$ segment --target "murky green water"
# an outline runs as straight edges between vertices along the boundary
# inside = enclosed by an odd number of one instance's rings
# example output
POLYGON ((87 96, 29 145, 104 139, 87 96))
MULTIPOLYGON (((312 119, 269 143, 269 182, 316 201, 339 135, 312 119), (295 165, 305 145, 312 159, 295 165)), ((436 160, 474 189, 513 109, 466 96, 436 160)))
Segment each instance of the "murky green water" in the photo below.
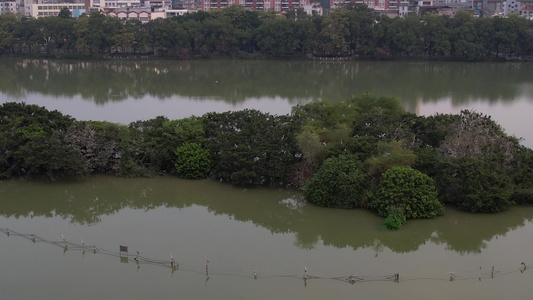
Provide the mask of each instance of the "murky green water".
POLYGON ((129 179, 100 176, 94 176, 78 182, 50 183, 19 181, 0 182, 0 228, 12 230, 11 234, 0 233, 0 287, 3 299, 64 299, 68 297, 79 299, 175 299, 312 299, 357 297, 379 299, 394 297, 400 299, 528 299, 533 272, 529 269, 522 270, 522 262, 533 268, 531 253, 533 245, 533 208, 517 207, 498 215, 474 215, 448 209, 445 216, 436 219, 411 221, 398 232, 379 230, 384 220, 369 211, 325 209, 306 204, 297 191, 272 189, 242 189, 210 181, 188 181, 169 177, 153 179, 129 179), (137 250, 142 257, 164 261, 160 264, 136 263, 133 259, 137 250), (64 250, 62 236, 69 242, 80 244, 83 238, 87 251, 71 246, 64 250), (118 257, 119 245, 127 245, 130 258, 118 257), (170 253, 179 263, 179 269, 172 271, 170 267, 170 253), (31 233, 56 244, 31 240, 31 233), (400 280, 396 283, 391 276, 400 272, 400 280), (357 279, 352 284, 348 279, 353 273, 357 279), (304 280, 304 267, 308 269, 308 279, 304 280), (92 245, 102 250, 93 254, 92 245), (28 234, 27 239, 14 232, 28 234), (450 271, 456 274, 450 282, 450 271))

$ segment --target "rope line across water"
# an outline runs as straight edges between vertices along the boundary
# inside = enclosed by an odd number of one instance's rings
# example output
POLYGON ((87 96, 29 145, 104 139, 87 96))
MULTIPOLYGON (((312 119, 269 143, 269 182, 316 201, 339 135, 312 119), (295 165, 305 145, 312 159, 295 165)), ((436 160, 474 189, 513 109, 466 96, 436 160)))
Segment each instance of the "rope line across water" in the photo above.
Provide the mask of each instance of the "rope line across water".
MULTIPOLYGON (((346 282, 352 284, 359 282, 373 282, 386 281, 398 283, 401 282, 427 280, 459 281, 468 280, 494 279, 498 277, 507 275, 518 272, 523 273, 527 270, 529 263, 521 262, 518 267, 512 268, 508 270, 495 269, 493 266, 488 270, 481 267, 476 270, 461 272, 448 272, 439 274, 433 277, 417 277, 402 273, 396 273, 378 276, 357 275, 353 274, 345 276, 331 277, 325 277, 310 275, 305 267, 302 276, 296 275, 283 275, 283 274, 259 276, 257 270, 254 270, 250 277, 226 272, 209 272, 209 260, 206 259, 205 274, 209 280, 209 274, 217 276, 230 276, 256 279, 279 278, 289 278, 302 279, 306 282, 309 280, 334 280, 346 282)), ((96 254, 117 257, 124 259, 139 265, 152 265, 171 269, 173 274, 176 270, 198 273, 204 273, 194 270, 184 270, 179 268, 179 263, 175 260, 170 253, 170 260, 164 260, 154 259, 142 256, 138 252, 131 254, 125 251, 113 251, 97 247, 94 245, 86 245, 81 239, 81 243, 76 243, 66 240, 62 234, 62 241, 56 241, 48 240, 34 234, 27 234, 19 233, 8 228, 0 228, 0 232, 4 233, 8 236, 14 236, 21 237, 36 243, 50 244, 61 248, 65 251, 69 250, 86 251, 90 251, 96 254)), ((125 246, 120 245, 121 250, 125 246)))

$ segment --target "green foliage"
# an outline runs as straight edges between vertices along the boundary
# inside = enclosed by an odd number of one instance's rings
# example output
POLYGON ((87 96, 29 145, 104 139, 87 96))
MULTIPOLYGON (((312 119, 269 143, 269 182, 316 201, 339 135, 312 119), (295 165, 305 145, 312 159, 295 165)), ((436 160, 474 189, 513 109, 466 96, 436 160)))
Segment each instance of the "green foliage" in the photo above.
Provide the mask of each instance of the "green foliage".
POLYGON ((207 150, 202 148, 200 144, 194 143, 186 143, 180 147, 176 149, 175 153, 176 157, 176 161, 175 165, 177 172, 178 176, 189 179, 199 179, 206 178, 206 176, 210 170, 212 163, 210 154, 207 150))
POLYGON ((406 222, 406 217, 405 217, 403 208, 395 207, 390 207, 389 210, 388 214, 385 220, 385 226, 387 229, 394 230, 399 230, 406 222))
POLYGON ((12 48, 15 42, 15 38, 14 33, 17 29, 18 21, 16 15, 10 12, 6 13, 0 14, 0 51, 4 51, 12 48))
POLYGON ((440 173, 437 179, 444 201, 455 205, 462 210, 479 213, 494 213, 502 211, 506 209, 512 204, 511 197, 513 190, 513 183, 509 174, 505 170, 500 168, 491 160, 486 160, 479 158, 466 156, 456 159, 451 159, 439 165, 440 173))
POLYGON ((350 208, 358 206, 364 206, 366 202, 366 188, 369 183, 369 179, 364 170, 361 162, 353 157, 342 155, 338 157, 331 157, 324 161, 320 168, 307 182, 305 188, 305 195, 308 201, 312 203, 320 206, 340 208, 350 208))
POLYGON ((332 103, 325 101, 314 101, 307 104, 293 107, 292 114, 302 125, 300 131, 296 136, 296 140, 307 162, 314 167, 318 167, 325 158, 332 156, 343 154, 347 154, 348 149, 353 146, 349 144, 353 141, 350 136, 351 130, 350 126, 358 112, 358 108, 349 101, 338 103, 332 103))
POLYGON ((405 112, 398 99, 394 97, 386 96, 377 97, 370 94, 365 94, 360 97, 352 99, 352 103, 359 108, 359 114, 356 115, 353 124, 352 136, 372 136, 378 139, 376 140, 388 142, 403 139, 412 140, 412 126, 416 121, 416 115, 405 112))
POLYGON ((459 115, 443 114, 437 114, 426 117, 417 117, 413 124, 412 128, 416 136, 416 145, 421 148, 426 147, 430 147, 436 149, 440 147, 449 134, 451 124, 457 122, 460 117, 459 115))
POLYGON ((58 15, 58 19, 59 18, 67 19, 72 17, 72 13, 68 8, 64 7, 60 10, 60 11, 58 15))
POLYGON ((133 122, 128 126, 133 132, 138 149, 136 151, 135 157, 139 165, 142 165, 150 174, 167 173, 173 173, 176 171, 175 164, 175 149, 186 143, 197 143, 203 146, 206 141, 202 118, 197 117, 193 117, 176 120, 169 120, 164 117, 160 116, 146 121, 133 122))
POLYGON ((216 179, 240 185, 285 185, 291 183, 296 166, 300 161, 301 155, 295 141, 295 134, 298 124, 291 116, 274 116, 254 110, 245 110, 236 112, 216 113, 209 113, 203 116, 205 132, 209 140, 207 144, 213 159, 213 174, 216 179))
POLYGON ((406 219, 419 218, 430 218, 444 214, 444 208, 437 198, 437 192, 433 180, 427 175, 409 167, 393 167, 385 172, 382 176, 377 192, 374 198, 371 202, 371 207, 377 210, 380 215, 385 217, 388 216, 392 207, 403 208, 406 219))
POLYGON ((438 151, 431 147, 422 147, 416 148, 414 150, 416 157, 415 163, 413 167, 414 168, 428 175, 433 178, 439 173, 438 167, 437 166, 439 162, 440 157, 438 151))
POLYGON ((75 51, 82 55, 93 55, 118 51, 122 53, 149 53, 186 59, 190 57, 207 57, 212 55, 235 56, 250 56, 259 53, 270 56, 282 56, 355 57, 359 55, 392 56, 448 56, 474 60, 496 57, 530 55, 532 46, 531 39, 532 21, 511 14, 506 18, 473 18, 469 11, 459 10, 454 18, 428 13, 421 18, 413 14, 400 18, 391 19, 362 4, 348 4, 331 10, 323 16, 308 16, 300 10, 291 10, 285 15, 278 15, 273 11, 253 11, 234 5, 221 9, 189 13, 169 19, 155 19, 143 24, 138 20, 125 21, 96 12, 73 19, 68 9, 62 9, 57 17, 30 18, 9 13, 0 15, 0 51, 5 52, 40 52, 43 48, 47 53, 53 50, 67 52, 75 51))
POLYGON ((533 205, 533 188, 528 188, 530 189, 519 189, 515 190, 511 197, 511 201, 519 205, 526 205, 530 206, 533 205))
POLYGON ((82 162, 78 154, 65 140, 65 133, 72 123, 73 119, 56 111, 49 111, 41 107, 16 103, 4 103, 0 108, 0 178, 9 178, 21 176, 42 177, 55 178, 61 176, 72 176, 82 173, 82 162))
POLYGON ((139 151, 140 147, 140 140, 136 132, 126 126, 107 122, 85 121, 81 121, 73 124, 66 134, 65 139, 71 147, 77 150, 85 162, 84 174, 99 173, 104 173, 125 176, 145 176, 153 173, 143 165, 142 155, 139 151))
POLYGON ((381 177, 381 174, 392 167, 398 167, 413 166, 417 157, 412 150, 403 147, 404 141, 392 141, 389 143, 378 143, 378 152, 376 156, 368 159, 364 162, 367 168, 369 174, 375 178, 381 177))

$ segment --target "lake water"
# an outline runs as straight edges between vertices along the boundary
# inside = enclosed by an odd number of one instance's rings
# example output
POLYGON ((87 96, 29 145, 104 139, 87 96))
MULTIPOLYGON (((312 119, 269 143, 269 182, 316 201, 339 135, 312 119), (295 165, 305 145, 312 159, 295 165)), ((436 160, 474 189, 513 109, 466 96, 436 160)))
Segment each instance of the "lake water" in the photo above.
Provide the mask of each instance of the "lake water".
MULTIPOLYGON (((0 299, 176 299, 300 299, 349 298, 372 299, 530 299, 533 276, 533 207, 515 207, 497 215, 474 215, 447 208, 445 216, 430 220, 412 220, 397 232, 381 230, 384 220, 370 211, 326 209, 306 204, 299 191, 279 189, 242 189, 210 181, 188 181, 171 177, 127 179, 104 176, 92 176, 80 181, 56 182, 0 181, 0 299), (171 255, 179 265, 174 271, 170 266, 171 255), (128 253, 120 252, 120 245, 128 246, 128 253)), ((327 63, 323 62, 241 61, 117 61, 111 62, 47 61, 1 59, 0 99, 38 104, 71 115, 80 120, 104 120, 123 123, 164 115, 172 119, 209 112, 253 108, 276 114, 290 113, 291 106, 321 98, 337 101, 366 92, 397 95, 408 110, 422 114, 457 112, 464 107, 492 115, 509 133, 527 138, 523 143, 531 147, 533 137, 529 113, 533 100, 533 73, 529 64, 372 62, 327 63)))
POLYGON ((369 211, 325 209, 306 204, 297 191, 272 189, 242 189, 209 181, 188 181, 169 177, 153 179, 128 179, 103 176, 93 176, 80 182, 46 183, 19 181, 0 182, 2 201, 0 209, 0 285, 3 299, 92 299, 96 298, 115 299, 285 299, 364 298, 381 299, 393 297, 400 299, 529 299, 533 271, 520 265, 533 266, 531 251, 533 244, 533 208, 516 207, 497 215, 472 215, 448 208, 445 216, 430 220, 410 221, 398 232, 379 230, 384 220, 369 211), (170 268, 171 254, 180 266, 174 271, 170 268), (119 254, 119 245, 128 246, 128 253, 119 254), (134 262, 137 250, 146 261, 134 262), (399 273, 399 282, 394 281, 394 273, 399 273), (64 249, 63 236, 69 244, 64 249), (356 276, 354 282, 349 281, 352 274, 356 276), (82 238, 86 248, 80 249, 82 238), (36 234, 36 241, 32 241, 31 234, 36 234), (305 267, 309 278, 304 280, 305 267), (95 254, 92 245, 100 249, 95 254), (23 238, 15 233, 27 234, 23 238))

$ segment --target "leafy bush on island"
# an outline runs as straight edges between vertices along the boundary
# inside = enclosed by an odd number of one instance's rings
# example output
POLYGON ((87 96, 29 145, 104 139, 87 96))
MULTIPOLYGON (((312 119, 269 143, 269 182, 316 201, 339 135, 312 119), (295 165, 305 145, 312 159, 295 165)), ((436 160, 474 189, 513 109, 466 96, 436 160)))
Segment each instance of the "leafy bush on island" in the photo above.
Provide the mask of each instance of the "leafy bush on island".
POLYGON ((177 172, 178 176, 189 179, 201 179, 206 177, 211 168, 212 161, 209 152, 196 143, 187 143, 182 146, 176 149, 175 153, 176 157, 176 161, 175 165, 177 172))
POLYGON ((444 208, 437 198, 437 192, 432 178, 421 172, 408 167, 392 167, 383 174, 380 181, 377 192, 370 205, 374 209, 382 216, 386 217, 390 215, 393 208, 401 208, 406 219, 423 218, 431 218, 444 214, 444 208))
POLYGON ((355 158, 350 156, 341 155, 337 157, 332 157, 325 160, 316 173, 307 181, 305 189, 305 196, 310 202, 320 206, 342 208, 351 208, 361 206, 366 203, 366 196, 365 192, 370 182, 369 177, 364 169, 363 164, 355 158))
POLYGON ((500 212, 515 203, 524 205, 533 203, 533 150, 522 146, 517 138, 507 136, 501 127, 488 116, 469 111, 454 115, 417 116, 402 109, 397 98, 365 94, 336 103, 317 101, 294 107, 291 114, 278 116, 251 110, 207 114, 180 120, 172 120, 162 117, 132 123, 127 126, 107 122, 77 121, 68 116, 33 105, 6 103, 0 106, 0 178, 28 177, 53 178, 103 173, 124 176, 151 176, 167 174, 188 178, 209 178, 237 185, 290 186, 303 189, 309 202, 326 207, 350 208, 355 207, 372 208, 386 218, 386 227, 398 229, 407 219, 435 217, 443 213, 443 204, 454 205, 463 210, 482 213, 500 212))

